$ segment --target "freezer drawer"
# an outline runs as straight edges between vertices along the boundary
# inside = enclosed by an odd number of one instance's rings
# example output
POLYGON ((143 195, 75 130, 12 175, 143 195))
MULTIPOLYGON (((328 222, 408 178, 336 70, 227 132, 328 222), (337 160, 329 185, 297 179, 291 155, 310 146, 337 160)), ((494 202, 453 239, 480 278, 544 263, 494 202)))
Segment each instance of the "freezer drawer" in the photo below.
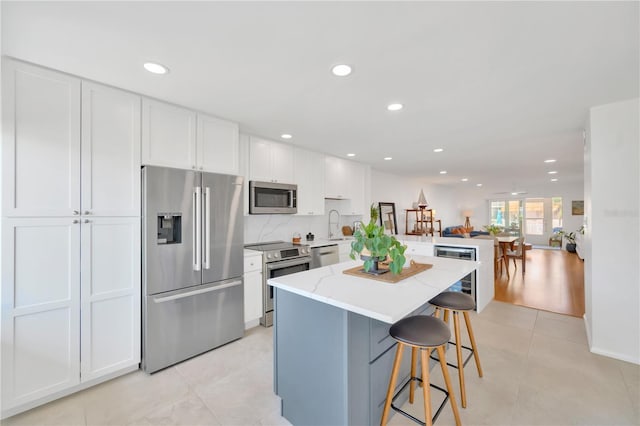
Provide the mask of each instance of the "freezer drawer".
POLYGON ((145 372, 151 373, 242 337, 244 332, 243 291, 243 282, 241 278, 209 284, 194 286, 184 290, 164 293, 158 295, 145 297, 143 309, 146 315, 143 331, 143 356, 142 367, 145 372))

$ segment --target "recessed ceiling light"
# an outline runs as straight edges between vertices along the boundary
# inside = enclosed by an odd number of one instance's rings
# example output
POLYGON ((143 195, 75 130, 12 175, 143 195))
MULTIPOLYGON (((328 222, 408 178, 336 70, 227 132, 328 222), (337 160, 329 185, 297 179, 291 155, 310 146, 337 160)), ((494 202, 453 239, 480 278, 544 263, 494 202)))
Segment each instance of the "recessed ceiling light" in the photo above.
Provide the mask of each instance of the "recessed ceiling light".
POLYGON ((442 149, 444 148, 435 148, 433 151, 433 152, 438 153, 445 151, 442 149))
POLYGON ((384 160, 388 161, 393 159, 391 158, 393 157, 384 157, 384 160))
POLYGON ((347 153, 348 158, 349 157, 353 157, 357 155, 354 153, 347 153))
POLYGON ((160 64, 151 62, 148 62, 143 65, 146 70, 152 73, 157 74, 165 74, 169 72, 168 68, 160 64))
POLYGON ((397 103, 392 103, 387 106, 387 109, 390 111, 398 111, 402 109, 403 109, 403 104, 397 103))
POLYGON ((291 139, 292 137, 292 135, 290 134, 285 134, 287 133, 281 135, 282 140, 283 139, 291 139))
POLYGON ((548 174, 556 174, 559 172, 555 171, 549 171, 548 174))
POLYGON ((334 75, 342 77, 350 75, 352 71, 352 69, 349 65, 343 64, 337 64, 339 65, 335 65, 332 69, 332 72, 334 75))
POLYGON ((556 162, 556 159, 548 159, 543 161, 546 163, 552 163, 556 162))
POLYGON ((559 180, 557 178, 553 178, 552 177, 551 182, 556 182, 559 180))
POLYGON ((484 185, 481 183, 476 184, 477 187, 481 187, 484 185))
POLYGON ((442 174, 447 174, 447 171, 445 170, 443 170, 438 173, 442 174))
POLYGON ((461 181, 463 182, 467 182, 468 180, 468 178, 462 178, 461 181))
POLYGON ((517 195, 520 193, 516 192, 512 192, 511 195, 517 195))

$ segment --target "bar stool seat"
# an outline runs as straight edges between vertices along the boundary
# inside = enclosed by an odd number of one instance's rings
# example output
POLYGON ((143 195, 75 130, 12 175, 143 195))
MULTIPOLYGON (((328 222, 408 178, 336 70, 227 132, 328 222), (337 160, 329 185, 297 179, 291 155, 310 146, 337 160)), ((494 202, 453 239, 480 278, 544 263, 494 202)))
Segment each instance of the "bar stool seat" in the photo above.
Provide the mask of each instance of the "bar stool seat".
POLYGON ((430 316, 418 315, 405 318, 392 325, 389 332, 390 336, 398 342, 396 353, 380 425, 385 426, 389 413, 389 409, 393 409, 420 424, 430 426, 440 413, 445 404, 449 401, 453 411, 456 425, 460 425, 459 413, 446 362, 444 348, 451 336, 450 328, 443 320, 430 316), (414 380, 423 383, 425 423, 392 404, 405 388, 410 385, 409 403, 413 403, 414 397, 414 380), (446 386, 446 390, 429 383, 429 357, 432 349, 436 349, 441 360, 440 363, 446 386), (411 375, 394 396, 394 391, 405 346, 411 347, 412 353, 411 375), (431 386, 447 395, 432 418, 430 391, 431 386), (416 354, 420 349, 421 361, 421 378, 416 376, 416 354))
MULTIPOLYGON (((450 366, 458 369, 459 380, 461 396, 461 404, 464 409, 467 405, 464 372, 464 367, 469 361, 472 355, 474 356, 479 377, 483 377, 483 373, 469 316, 469 312, 475 308, 475 301, 471 296, 460 292, 449 291, 441 293, 428 302, 436 307, 435 316, 439 317, 440 310, 444 310, 444 322, 448 324, 449 311, 453 313, 457 364, 446 363, 450 366), (460 333, 459 312, 462 312, 471 344, 471 347, 464 346, 461 342, 460 333), (471 352, 463 362, 462 355, 462 349, 465 349, 471 352)), ((439 360, 436 358, 432 357, 433 360, 439 360)))

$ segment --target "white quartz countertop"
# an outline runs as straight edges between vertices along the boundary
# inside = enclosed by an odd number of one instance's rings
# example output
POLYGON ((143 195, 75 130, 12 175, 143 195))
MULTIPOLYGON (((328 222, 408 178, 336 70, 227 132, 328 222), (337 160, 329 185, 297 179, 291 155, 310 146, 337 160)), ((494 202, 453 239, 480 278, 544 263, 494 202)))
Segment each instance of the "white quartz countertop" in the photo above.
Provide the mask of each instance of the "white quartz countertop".
POLYGON ((388 323, 394 323, 412 312, 477 268, 480 262, 444 258, 412 256, 416 262, 433 264, 432 268, 394 284, 343 274, 343 270, 362 265, 362 261, 349 261, 267 280, 269 285, 321 302, 388 323))
POLYGON ((306 241, 303 237, 302 244, 306 244, 313 248, 314 247, 318 247, 331 245, 335 245, 348 244, 350 245, 353 240, 353 237, 345 237, 345 239, 335 240, 331 240, 324 238, 315 238, 314 241, 306 241))

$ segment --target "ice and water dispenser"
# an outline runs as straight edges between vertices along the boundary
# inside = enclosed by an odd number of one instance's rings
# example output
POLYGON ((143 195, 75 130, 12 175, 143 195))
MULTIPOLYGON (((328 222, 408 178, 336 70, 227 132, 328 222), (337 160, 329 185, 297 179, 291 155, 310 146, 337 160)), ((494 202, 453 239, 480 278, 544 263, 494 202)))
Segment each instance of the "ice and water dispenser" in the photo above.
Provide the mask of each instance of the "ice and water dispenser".
POLYGON ((170 244, 177 244, 181 243, 182 230, 181 213, 161 213, 157 215, 157 245, 170 244))

